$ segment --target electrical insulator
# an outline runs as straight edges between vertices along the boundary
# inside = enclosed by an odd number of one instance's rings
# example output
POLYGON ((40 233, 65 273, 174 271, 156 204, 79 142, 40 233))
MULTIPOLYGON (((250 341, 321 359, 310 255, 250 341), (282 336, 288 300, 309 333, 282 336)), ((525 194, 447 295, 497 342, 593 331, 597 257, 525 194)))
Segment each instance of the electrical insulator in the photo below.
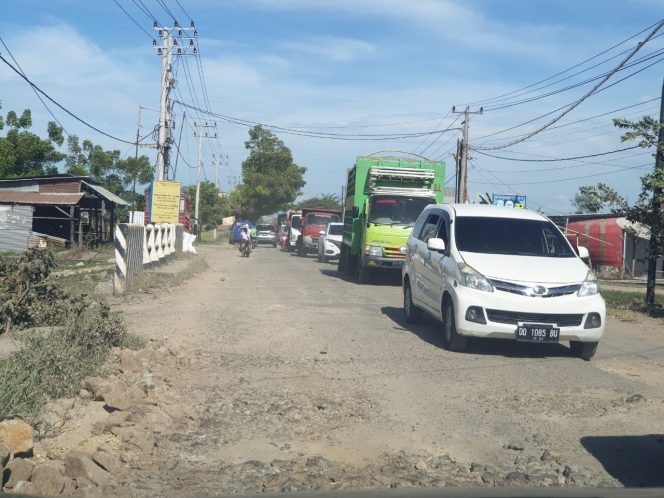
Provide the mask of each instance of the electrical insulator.
POLYGON ((193 28, 195 27, 194 21, 192 20, 191 19, 190 27, 193 28))
POLYGON ((177 19, 174 23, 174 27, 177 28, 179 28, 180 27, 178 21, 177 23, 177 19))
POLYGON ((178 48, 177 52, 178 54, 182 54, 182 49, 180 48, 178 48))
POLYGON ((195 55, 197 54, 197 50, 194 46, 193 50, 193 54, 195 55))
POLYGON ((162 55, 162 48, 158 48, 157 51, 158 55, 162 55))
POLYGON ((190 46, 194 46, 194 42, 193 39, 190 39, 189 42, 190 42, 189 44, 190 46))
POLYGON ((182 30, 178 30, 178 36, 182 37, 183 35, 183 34, 182 30))
POLYGON ((194 37, 198 37, 198 33, 197 30, 194 30, 194 34, 193 32, 194 37))
POLYGON ((160 29, 158 32, 159 37, 163 37, 163 30, 160 29))
POLYGON ((157 43, 156 40, 153 40, 153 47, 157 47, 157 43))
POLYGON ((153 27, 156 28, 158 27, 158 24, 156 20, 153 22, 153 27))
POLYGON ((174 38, 173 41, 173 45, 176 46, 178 45, 177 41, 178 40, 174 38))

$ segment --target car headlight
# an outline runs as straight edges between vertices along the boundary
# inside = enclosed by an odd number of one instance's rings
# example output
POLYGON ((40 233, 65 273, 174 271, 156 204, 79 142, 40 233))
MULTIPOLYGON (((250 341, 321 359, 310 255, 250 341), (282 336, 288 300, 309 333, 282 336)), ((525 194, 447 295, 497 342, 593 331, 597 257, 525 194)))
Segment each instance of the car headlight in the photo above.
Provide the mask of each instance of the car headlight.
POLYGON ((370 245, 366 245, 365 248, 365 254, 376 257, 382 257, 383 255, 383 251, 382 247, 378 246, 370 245))
POLYGON ((464 263, 459 263, 458 267, 460 274, 460 283, 464 286, 473 289, 489 292, 493 292, 493 287, 485 277, 470 266, 464 263))
POLYGON ((583 297, 588 296, 595 295, 599 293, 599 283, 597 278, 592 271, 588 271, 588 272, 584 281, 581 285, 577 293, 578 297, 583 297))

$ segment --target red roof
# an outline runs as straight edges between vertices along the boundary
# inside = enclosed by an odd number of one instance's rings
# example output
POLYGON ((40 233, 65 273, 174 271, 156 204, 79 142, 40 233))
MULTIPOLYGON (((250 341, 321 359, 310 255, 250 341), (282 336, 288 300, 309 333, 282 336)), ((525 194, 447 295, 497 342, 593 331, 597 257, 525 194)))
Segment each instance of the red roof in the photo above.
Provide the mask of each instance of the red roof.
POLYGON ((8 190, 0 189, 0 203, 6 204, 41 205, 76 205, 84 195, 83 193, 49 193, 31 192, 8 190))

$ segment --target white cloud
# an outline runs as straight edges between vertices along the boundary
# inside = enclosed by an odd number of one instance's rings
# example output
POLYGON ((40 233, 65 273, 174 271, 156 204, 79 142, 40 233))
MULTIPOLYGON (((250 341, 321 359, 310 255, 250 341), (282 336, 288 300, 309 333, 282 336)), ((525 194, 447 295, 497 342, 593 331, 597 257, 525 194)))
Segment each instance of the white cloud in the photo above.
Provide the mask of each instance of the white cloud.
POLYGON ((284 49, 301 53, 313 55, 340 62, 344 62, 367 58, 375 52, 376 48, 374 45, 365 41, 355 39, 326 36, 309 37, 296 41, 289 41, 282 44, 284 49))

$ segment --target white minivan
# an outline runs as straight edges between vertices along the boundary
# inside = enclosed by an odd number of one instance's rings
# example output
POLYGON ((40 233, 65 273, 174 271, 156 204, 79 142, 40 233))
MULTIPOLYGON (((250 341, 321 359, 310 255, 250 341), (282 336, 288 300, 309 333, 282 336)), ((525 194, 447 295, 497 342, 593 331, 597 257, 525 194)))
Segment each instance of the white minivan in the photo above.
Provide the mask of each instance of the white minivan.
POLYGON ((405 317, 407 322, 417 322, 424 310, 442 323, 444 345, 448 350, 459 351, 465 348, 467 337, 512 339, 518 341, 555 343, 568 340, 574 354, 588 361, 594 355, 605 326, 605 303, 599 292, 598 280, 580 257, 587 257, 587 249, 580 247, 577 253, 557 227, 545 216, 528 210, 485 205, 456 204, 444 205, 428 205, 418 219, 408 240, 406 261, 402 271, 405 317))

